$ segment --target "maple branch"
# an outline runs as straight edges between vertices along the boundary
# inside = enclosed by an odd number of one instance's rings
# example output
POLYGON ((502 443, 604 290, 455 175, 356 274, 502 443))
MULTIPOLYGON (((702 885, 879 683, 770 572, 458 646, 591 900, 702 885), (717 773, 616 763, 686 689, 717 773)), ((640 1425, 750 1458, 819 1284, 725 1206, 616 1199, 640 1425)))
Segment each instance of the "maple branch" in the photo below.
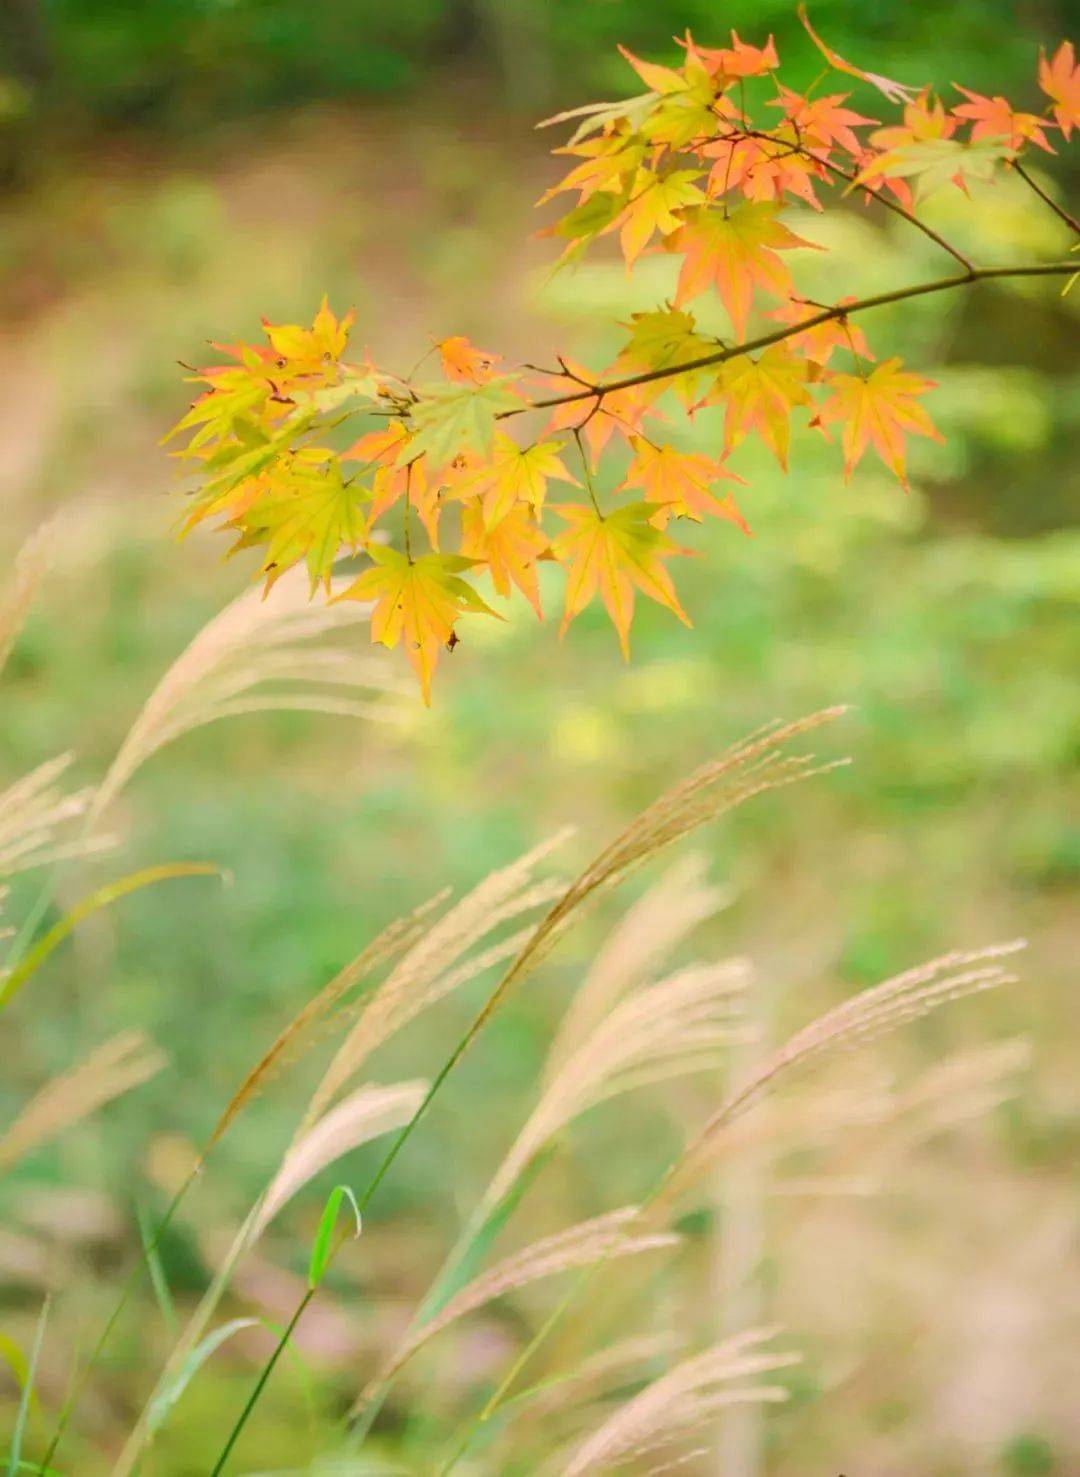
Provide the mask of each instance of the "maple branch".
POLYGON ((829 308, 797 324, 789 325, 754 339, 676 364, 595 385, 589 389, 532 401, 517 408, 501 412, 498 418, 503 419, 531 410, 546 409, 594 398, 598 405, 606 395, 716 365, 770 346, 831 321, 848 317, 854 313, 989 280, 1076 274, 1077 262, 1054 262, 1021 266, 975 268, 969 273, 905 287, 829 308))
MULTIPOLYGON (((898 201, 877 188, 864 184, 858 185, 886 208, 913 225, 963 266, 969 275, 975 273, 974 265, 967 256, 898 201)), ((853 173, 801 146, 800 151, 808 158, 819 164, 834 175, 854 185, 858 173, 853 173)))
POLYGON ((1080 220, 1073 216, 1053 199, 1022 166, 1017 158, 1012 163, 1012 167, 1031 189, 1076 235, 1080 237, 1080 220))

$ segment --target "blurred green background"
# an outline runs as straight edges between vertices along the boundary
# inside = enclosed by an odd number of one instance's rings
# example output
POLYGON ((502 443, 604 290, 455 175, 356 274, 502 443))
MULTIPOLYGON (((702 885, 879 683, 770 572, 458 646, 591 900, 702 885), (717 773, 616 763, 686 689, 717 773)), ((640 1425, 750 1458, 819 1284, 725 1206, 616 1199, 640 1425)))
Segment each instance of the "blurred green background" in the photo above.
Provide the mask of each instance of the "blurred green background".
MULTIPOLYGON (((943 949, 1026 935, 1023 986, 933 1022, 887 1055, 900 1069, 967 1042, 1027 1032, 1035 1053, 1022 1096, 964 1141, 937 1147, 882 1203, 833 1205, 786 1231, 769 1274, 773 1312, 811 1352, 803 1398, 778 1419, 768 1471, 1067 1473, 1080 1463, 1069 1297, 1078 1118, 1075 1021, 1078 699, 1080 292, 1005 285, 915 303, 864 321, 872 348, 902 354, 939 381, 930 405, 947 443, 915 446, 910 495, 868 461, 845 487, 836 448, 802 432, 787 479, 749 444, 736 455, 753 541, 722 526, 695 540, 708 554, 678 571, 693 632, 642 601, 628 667, 600 611, 588 611, 562 643, 519 602, 505 626, 473 622, 438 676, 435 706, 390 725, 292 715, 248 717, 201 731, 152 759, 116 809, 124 851, 64 872, 62 899, 119 870, 162 859, 213 859, 235 876, 229 889, 187 883, 145 894, 82 933, 3 1022, 3 1111, 115 1029, 141 1025, 169 1051, 169 1070, 0 1184, 0 1312, 26 1343, 44 1285, 59 1286, 55 1341, 82 1346, 136 1246, 132 1206, 153 1199, 153 1145, 205 1134, 242 1072, 297 1005, 383 924, 448 883, 459 892, 568 820, 581 859, 669 782, 762 721, 844 701, 853 712, 822 746, 855 762, 808 787, 752 805, 704 837, 710 872, 733 896, 700 948, 749 954, 761 969, 777 1034, 860 986, 943 949), (29 1235, 43 1252, 30 1268, 17 1254, 29 1235)), ((613 258, 552 279, 532 203, 557 174, 535 116, 632 88, 614 42, 660 57, 688 24, 704 44, 774 32, 790 86, 811 79, 819 61, 787 4, 656 0, 189 0, 9 0, 0 17, 3 564, 43 518, 53 517, 54 568, 3 677, 0 782, 69 747, 85 782, 100 776, 154 682, 204 622, 242 588, 247 573, 206 536, 174 544, 175 476, 157 441, 187 400, 176 361, 203 362, 206 339, 254 339, 260 319, 309 320, 322 294, 359 314, 353 342, 403 369, 437 336, 461 331, 512 359, 610 359, 617 321, 670 291, 667 263, 646 261, 631 283, 613 258)), ((619 907, 610 902, 495 1025, 410 1150, 381 1203, 397 1297, 421 1292, 435 1250, 501 1154, 568 993, 619 907)), ((839 52, 907 82, 964 85, 1032 104, 1038 44, 1056 46, 1068 23, 1068 4, 823 4, 813 20, 839 52)), ((231 1225, 275 1162, 301 1099, 285 1084, 241 1123, 166 1248, 165 1267, 183 1298, 205 1282, 215 1227, 231 1225)), ((941 264, 926 238, 857 204, 796 227, 834 250, 812 264, 811 296, 871 292, 936 274, 941 264)), ((582 1215, 638 1194, 684 1118, 652 1103, 649 1137, 620 1141, 618 1117, 568 1143, 552 1194, 582 1215)), ((982 262, 1063 254, 1068 233, 1013 179, 974 200, 942 193, 927 212, 982 262)), ((168 1341, 149 1300, 108 1361, 72 1471, 90 1472, 115 1442, 168 1341)), ((194 1386, 152 1471, 201 1472, 251 1379, 251 1359, 223 1352, 217 1378, 194 1386)), ((263 1413, 246 1468, 306 1459, 299 1395, 286 1377, 263 1413)), ((385 1072, 430 1072, 471 995, 397 1046, 385 1072)), ((364 1370, 319 1363, 321 1407, 332 1414, 364 1370)), ((319 1197, 310 1195, 274 1255, 297 1270, 319 1197)), ((1031 165, 1048 189, 1075 198, 1076 163, 1041 157, 1031 165)), ((386 1449, 406 1451, 418 1420, 400 1410, 386 1449)), ((43 1372, 45 1399, 58 1399, 67 1357, 43 1372)), ((17 921, 35 888, 17 887, 7 911, 17 921)), ((363 1320, 344 1289, 341 1317, 363 1320)))

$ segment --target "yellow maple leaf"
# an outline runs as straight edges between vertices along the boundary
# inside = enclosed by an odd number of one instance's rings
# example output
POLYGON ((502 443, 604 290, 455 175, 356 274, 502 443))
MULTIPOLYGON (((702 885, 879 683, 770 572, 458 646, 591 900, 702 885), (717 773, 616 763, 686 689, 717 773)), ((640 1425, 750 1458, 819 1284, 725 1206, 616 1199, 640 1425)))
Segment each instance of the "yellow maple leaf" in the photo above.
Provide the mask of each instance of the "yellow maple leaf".
POLYGON ((743 483, 743 479, 724 468, 722 464, 703 454, 683 452, 667 444, 657 445, 640 436, 631 440, 634 457, 622 487, 641 487, 648 502, 657 506, 652 521, 662 527, 670 516, 687 517, 699 523, 707 515, 728 519, 745 531, 749 531, 731 495, 718 496, 713 489, 722 480, 743 483))
POLYGON ((240 532, 234 551, 266 544, 261 572, 267 576, 267 589, 288 569, 304 559, 308 568, 313 592, 320 582, 329 590, 333 565, 342 549, 353 551, 366 538, 367 526, 362 506, 368 495, 365 489, 345 483, 337 457, 329 450, 311 447, 296 452, 256 501, 236 512, 230 525, 240 532))
POLYGON ((567 566, 565 609, 559 635, 598 592, 617 631, 624 658, 629 658, 629 631, 633 617, 636 589, 673 612, 686 626, 691 624, 677 597, 671 577, 662 560, 687 552, 651 523, 655 509, 645 502, 624 506, 604 516, 588 505, 554 505, 554 511, 570 526, 555 538, 551 547, 555 558, 567 566))
POLYGON ((667 238, 680 229, 682 222, 676 211, 700 204, 706 198, 693 181, 701 176, 701 170, 676 170, 666 175, 658 175, 643 167, 635 176, 630 191, 630 200, 610 228, 618 227, 623 254, 628 268, 632 266, 655 233, 667 238))
POLYGON ((390 547, 372 545, 369 552, 374 564, 337 598, 376 602, 371 617, 371 640, 392 649, 404 641, 405 653, 418 675, 425 704, 430 705, 431 683, 441 649, 456 644, 455 623, 462 614, 483 613, 501 618, 460 575, 475 562, 460 556, 429 554, 414 560, 390 547))
POLYGON ((548 480, 553 479, 579 486, 559 458, 560 443, 552 441, 542 442, 523 449, 506 434, 497 432, 494 437, 490 457, 470 467, 465 474, 452 480, 447 489, 448 495, 455 498, 481 498, 484 518, 489 526, 499 522, 520 502, 526 503, 538 514, 544 504, 548 480))
POLYGON ((729 451, 739 444, 750 430, 757 430, 786 472, 790 435, 790 416, 794 407, 812 403, 807 387, 808 365, 804 359, 797 357, 787 344, 781 343, 768 348, 760 356, 741 355, 722 365, 713 390, 707 398, 709 403, 723 402, 726 406, 725 429, 725 450, 729 451))
POLYGON ((823 428, 833 422, 842 422, 841 438, 847 479, 870 444, 906 490, 905 435, 911 433, 943 441, 925 408, 914 397, 935 387, 935 382, 903 369, 901 359, 895 357, 885 361, 864 377, 856 374, 835 374, 828 381, 832 393, 810 423, 823 428))
POLYGON ((536 561, 549 553, 549 541, 532 517, 527 506, 519 503, 494 525, 488 525, 479 501, 462 508, 461 525, 461 553, 478 563, 486 565, 496 591, 504 597, 510 596, 512 584, 520 589, 541 620, 542 614, 536 561))

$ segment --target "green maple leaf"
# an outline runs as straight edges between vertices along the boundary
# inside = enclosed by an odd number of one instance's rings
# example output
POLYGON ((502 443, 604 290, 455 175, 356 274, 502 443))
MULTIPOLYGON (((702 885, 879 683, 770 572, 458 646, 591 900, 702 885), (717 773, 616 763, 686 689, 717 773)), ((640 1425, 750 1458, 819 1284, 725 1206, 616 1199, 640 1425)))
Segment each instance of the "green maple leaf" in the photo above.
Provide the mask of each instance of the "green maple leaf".
POLYGON ((438 384, 420 388, 421 399, 411 408, 409 420, 413 434, 399 456, 398 465, 403 466, 425 453, 433 468, 443 468, 462 452, 473 452, 485 456, 491 451, 497 419, 501 413, 521 407, 521 397, 510 388, 516 376, 503 375, 479 384, 466 383, 438 384))

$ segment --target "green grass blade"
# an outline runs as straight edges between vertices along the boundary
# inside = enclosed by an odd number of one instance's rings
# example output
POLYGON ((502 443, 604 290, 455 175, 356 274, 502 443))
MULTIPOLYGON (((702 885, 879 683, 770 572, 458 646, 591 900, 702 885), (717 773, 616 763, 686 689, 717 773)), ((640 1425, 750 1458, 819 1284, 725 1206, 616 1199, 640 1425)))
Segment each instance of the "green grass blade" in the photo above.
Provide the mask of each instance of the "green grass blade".
POLYGON ((93 892, 78 903, 52 926, 7 976, 0 981, 0 1009, 4 1008, 55 950, 85 918, 136 891, 160 881, 189 876, 224 875, 217 866, 205 863, 171 863, 152 866, 130 874, 93 892))
POLYGON ((157 1394, 148 1411, 147 1422, 148 1434, 153 1435, 160 1429, 194 1377, 202 1367, 226 1341, 244 1329, 260 1325, 261 1320, 254 1317, 243 1317, 232 1320, 211 1332, 190 1352, 172 1380, 157 1394))
POLYGON ((314 1241, 309 1261, 308 1288, 314 1292, 321 1282, 337 1247, 332 1245, 331 1241, 337 1222, 342 1202, 347 1198, 351 1205, 355 1218, 356 1228, 355 1235, 360 1236, 362 1228, 362 1220, 355 1196, 349 1187, 338 1184, 331 1192, 327 1200, 314 1241))
POLYGON ((34 1339, 23 1382, 8 1461, 7 1477, 14 1477, 24 1465, 21 1460, 21 1452, 40 1352, 50 1305, 50 1299, 47 1295, 38 1318, 34 1339))

